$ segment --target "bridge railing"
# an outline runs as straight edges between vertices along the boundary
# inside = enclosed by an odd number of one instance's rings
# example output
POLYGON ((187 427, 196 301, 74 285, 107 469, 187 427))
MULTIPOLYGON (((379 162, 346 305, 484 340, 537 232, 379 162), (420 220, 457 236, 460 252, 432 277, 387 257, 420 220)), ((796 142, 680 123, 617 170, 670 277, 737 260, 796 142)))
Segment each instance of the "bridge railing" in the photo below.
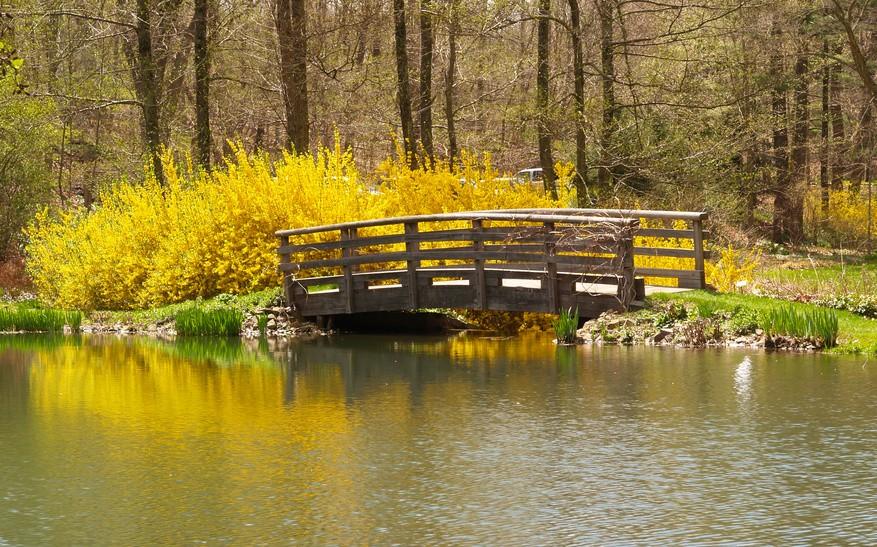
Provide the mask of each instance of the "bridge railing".
POLYGON ((613 308, 626 308, 643 293, 636 288, 632 249, 638 219, 545 212, 488 211, 401 217, 277 231, 286 296, 303 316, 312 316, 431 307, 553 312, 569 307, 579 307, 582 314, 613 308), (581 287, 583 281, 603 287, 604 292, 596 295, 581 287), (607 294, 606 285, 616 288, 607 294))
POLYGON ((640 219, 640 223, 634 231, 634 242, 635 272, 637 276, 673 281, 680 288, 702 289, 706 287, 705 276, 705 261, 710 258, 710 252, 705 249, 705 243, 710 234, 704 228, 709 215, 705 212, 619 209, 559 208, 557 209, 511 209, 506 212, 533 214, 546 214, 553 213, 603 218, 640 219), (682 259, 690 264, 680 268, 679 261, 667 259, 682 259))

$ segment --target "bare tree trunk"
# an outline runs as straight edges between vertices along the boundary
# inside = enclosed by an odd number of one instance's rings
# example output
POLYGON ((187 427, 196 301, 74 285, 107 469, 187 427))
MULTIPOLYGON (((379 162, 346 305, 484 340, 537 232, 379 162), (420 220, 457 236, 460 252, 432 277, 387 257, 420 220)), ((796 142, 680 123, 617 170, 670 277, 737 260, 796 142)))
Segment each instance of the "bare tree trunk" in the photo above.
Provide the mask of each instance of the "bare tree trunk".
POLYGON ((397 69, 398 99, 404 151, 411 168, 416 168, 417 164, 415 152, 415 144, 413 139, 414 127, 412 113, 407 48, 406 14, 404 0, 394 0, 393 5, 396 65, 397 69))
MULTIPOLYGON (((841 85, 840 76, 842 72, 842 65, 838 62, 833 65, 831 71, 830 99, 831 139, 830 153, 832 189, 841 189, 843 185, 844 171, 841 166, 843 149, 845 144, 845 130, 842 106, 840 102, 841 92, 841 85)), ((842 46, 838 45, 835 48, 835 56, 842 55, 842 46)))
POLYGON ((853 62, 853 67, 860 78, 867 95, 868 95, 868 102, 877 101, 877 81, 869 64, 867 44, 861 43, 853 22, 848 17, 848 11, 841 6, 838 0, 832 0, 834 7, 831 13, 844 29, 853 62))
POLYGON ((137 39, 137 56, 136 83, 139 93, 143 115, 143 131, 155 178, 160 185, 165 185, 165 180, 161 158, 160 107, 158 99, 158 83, 153 55, 152 34, 150 19, 151 13, 149 0, 137 0, 137 21, 135 26, 137 39))
POLYGON ((431 166, 434 158, 432 108, 432 75, 433 55, 432 0, 421 0, 420 21, 421 54, 420 61, 420 93, 418 111, 421 143, 427 155, 427 160, 431 166))
POLYGON ((614 35, 613 10, 610 0, 599 0, 597 9, 600 22, 600 41, 602 96, 602 126, 600 140, 600 164, 598 168, 598 184, 601 190, 606 189, 610 186, 613 177, 611 172, 613 139, 615 131, 615 121, 617 110, 614 88, 615 76, 613 35, 614 35))
POLYGON ((809 163, 808 159, 809 129, 810 122, 809 115, 809 71, 808 52, 804 44, 797 57, 795 67, 796 85, 794 95, 795 99, 794 108, 794 147, 792 151, 792 177, 790 181, 788 198, 789 206, 787 225, 788 236, 792 241, 799 242, 803 240, 803 213, 805 194, 809 187, 809 163))
POLYGON ((209 170, 211 161, 211 137, 209 107, 210 66, 208 28, 209 14, 209 0, 195 0, 194 27, 195 96, 197 160, 204 169, 209 170))
POLYGON ((66 151, 65 149, 65 145, 67 138, 67 130, 68 122, 62 118, 62 128, 61 139, 59 149, 58 175, 57 178, 57 190, 59 199, 63 202, 66 202, 67 198, 63 189, 63 174, 66 151))
MULTIPOLYGON (((830 119, 831 115, 829 107, 830 104, 829 99, 831 76, 831 64, 825 62, 822 71, 821 86, 820 147, 820 181, 821 209, 824 215, 828 213, 830 196, 829 190, 830 186, 829 157, 830 131, 830 119)), ((827 40, 824 39, 822 49, 823 57, 827 59, 829 52, 829 45, 827 40)))
MULTIPOLYGON (((858 29, 855 21, 850 18, 852 14, 852 8, 847 9, 837 0, 832 0, 833 6, 831 12, 833 16, 842 26, 853 62, 853 68, 861 81, 865 95, 864 102, 860 116, 861 122, 861 130, 855 148, 858 153, 858 159, 850 173, 851 177, 851 190, 857 193, 860 189, 862 180, 867 178, 866 172, 869 166, 870 158, 873 153, 874 115, 877 105, 877 79, 874 74, 872 65, 873 55, 871 51, 870 42, 873 36, 873 31, 869 31, 867 27, 873 27, 873 20, 865 21, 869 18, 866 12, 862 13, 862 22, 866 22, 863 29, 858 29)), ((870 4, 866 2, 864 6, 870 4)))
POLYGON ((585 90, 584 62, 581 39, 580 9, 578 0, 568 0, 570 11, 571 32, 573 55, 574 87, 574 96, 576 116, 576 172, 573 179, 576 188, 577 200, 578 205, 584 208, 591 204, 591 200, 588 194, 587 181, 587 174, 586 135, 584 126, 585 90))
POLYGON ((449 26, 448 29, 448 62, 445 77, 445 113, 448 137, 448 149, 449 163, 453 166, 458 153, 457 144, 457 138, 455 124, 454 87, 456 79, 457 37, 458 16, 457 7, 457 0, 450 0, 449 26))
POLYGON ((307 153, 310 143, 309 126, 307 72, 306 0, 275 0, 275 22, 278 39, 280 56, 280 77, 285 109, 287 145, 299 153, 307 153))
POLYGON ((861 107, 859 116, 860 122, 860 128, 855 144, 856 156, 850 170, 850 191, 857 194, 861 191, 863 181, 867 183, 869 176, 870 161, 873 156, 873 148, 875 129, 875 123, 874 112, 877 107, 877 97, 870 101, 866 101, 861 107))
POLYGON ((787 243, 791 240, 789 223, 790 209, 790 178, 788 151, 788 122, 786 88, 781 45, 783 34, 775 18, 771 28, 772 50, 770 58, 770 75, 773 81, 772 97, 773 133, 772 137, 775 178, 774 182, 773 241, 777 243, 787 243))
POLYGON ((539 0, 539 9, 537 55, 537 99, 538 121, 538 147, 545 191, 554 199, 558 198, 551 146, 551 134, 548 125, 549 120, 550 78, 550 65, 549 61, 550 45, 550 0, 539 0))

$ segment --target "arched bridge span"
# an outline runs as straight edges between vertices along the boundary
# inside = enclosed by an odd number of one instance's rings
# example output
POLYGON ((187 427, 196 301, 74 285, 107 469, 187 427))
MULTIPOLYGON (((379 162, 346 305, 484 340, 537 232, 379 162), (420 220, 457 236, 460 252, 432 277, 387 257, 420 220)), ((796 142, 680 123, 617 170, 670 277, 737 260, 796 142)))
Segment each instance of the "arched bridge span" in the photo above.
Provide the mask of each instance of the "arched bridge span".
POLYGON ((585 209, 531 209, 464 212, 380 219, 278 231, 285 295, 300 317, 315 317, 366 312, 446 308, 557 313, 566 308, 577 308, 583 317, 592 317, 611 309, 626 309, 641 305, 645 292, 644 277, 675 279, 678 287, 697 288, 704 287, 704 213, 656 211, 585 209), (659 267, 661 258, 684 258, 692 265, 691 269, 659 267))

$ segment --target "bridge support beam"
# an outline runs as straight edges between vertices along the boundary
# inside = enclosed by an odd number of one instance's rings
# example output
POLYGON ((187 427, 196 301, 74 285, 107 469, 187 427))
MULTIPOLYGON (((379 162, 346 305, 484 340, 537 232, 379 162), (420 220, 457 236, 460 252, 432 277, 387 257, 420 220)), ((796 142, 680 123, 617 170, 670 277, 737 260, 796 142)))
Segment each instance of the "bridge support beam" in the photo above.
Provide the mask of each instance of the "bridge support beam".
POLYGON ((405 222, 404 227, 406 254, 410 255, 406 261, 408 278, 409 309, 416 309, 419 307, 417 270, 421 264, 420 260, 414 259, 410 257, 417 254, 420 249, 419 241, 413 240, 419 232, 418 222, 405 222))

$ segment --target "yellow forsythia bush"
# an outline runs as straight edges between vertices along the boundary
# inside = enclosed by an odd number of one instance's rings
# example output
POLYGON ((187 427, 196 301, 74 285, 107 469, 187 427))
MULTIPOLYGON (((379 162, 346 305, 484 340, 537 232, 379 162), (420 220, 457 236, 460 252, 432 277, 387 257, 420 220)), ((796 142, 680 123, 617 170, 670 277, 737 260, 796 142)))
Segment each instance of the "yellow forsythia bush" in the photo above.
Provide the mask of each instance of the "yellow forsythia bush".
POLYGON ((59 306, 84 309, 133 309, 166 304, 223 293, 245 293, 279 285, 276 230, 372 218, 476 209, 557 206, 540 191, 499 178, 488 157, 465 156, 460 169, 438 164, 433 170, 411 169, 402 160, 386 160, 378 171, 381 181, 379 192, 362 180, 351 153, 337 146, 320 150, 316 155, 284 155, 274 161, 265 154, 249 154, 239 145, 223 167, 208 173, 196 173, 188 166, 183 174, 168 153, 163 159, 167 183, 162 188, 150 174, 142 184, 122 182, 102 194, 96 209, 40 213, 28 229, 28 268, 42 299, 59 306))
POLYGON ((759 267, 761 259, 760 253, 751 253, 736 249, 730 245, 720 249, 718 260, 705 263, 705 275, 707 284, 722 292, 737 292, 751 286, 754 279, 755 271, 759 267))
MULTIPOLYGON (((682 270, 692 270, 695 266, 694 258, 689 258, 639 255, 634 257, 634 264, 636 268, 671 269, 682 270)), ((692 239, 645 236, 636 236, 634 240, 635 247, 685 249, 694 249, 694 243, 692 239)), ((646 283, 650 285, 665 286, 678 286, 678 280, 674 278, 652 277, 645 277, 646 283)), ((651 219, 640 218, 640 228, 665 228, 663 221, 651 219)), ((687 223, 683 220, 677 218, 669 228, 680 230, 688 229, 687 223)))
MULTIPOLYGON (((817 188, 809 190, 805 199, 805 225, 809 231, 808 236, 816 240, 822 240, 834 245, 853 245, 862 243, 867 239, 868 219, 868 197, 864 190, 868 187, 863 184, 863 193, 856 193, 846 189, 840 190, 829 190, 829 206, 827 211, 823 210, 821 189, 817 188)), ((870 210, 872 231, 877 235, 877 194, 871 197, 871 206, 870 210)))
POLYGON ((569 201, 569 175, 558 180, 560 194, 558 202, 552 201, 539 186, 513 183, 510 179, 501 177, 492 165, 490 155, 486 154, 480 159, 471 154, 463 153, 460 167, 452 170, 446 162, 438 161, 433 170, 411 169, 407 163, 394 159, 385 160, 377 169, 382 181, 382 204, 390 216, 413 215, 473 210, 553 207, 569 201))

